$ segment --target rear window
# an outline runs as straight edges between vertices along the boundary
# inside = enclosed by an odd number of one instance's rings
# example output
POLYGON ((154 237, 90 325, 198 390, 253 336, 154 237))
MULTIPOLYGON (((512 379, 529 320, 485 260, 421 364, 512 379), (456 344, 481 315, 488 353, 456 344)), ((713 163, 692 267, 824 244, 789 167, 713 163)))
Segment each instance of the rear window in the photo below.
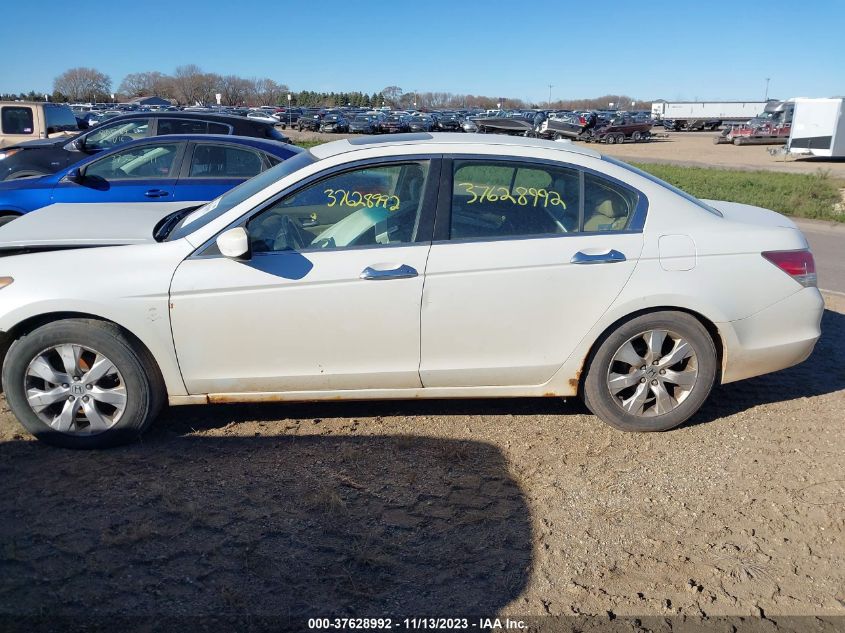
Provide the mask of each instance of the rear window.
POLYGON ((222 134, 226 135, 230 134, 230 126, 220 123, 207 121, 196 119, 159 119, 157 135, 184 134, 222 134))
POLYGON ((4 106, 0 115, 0 125, 2 125, 2 132, 5 134, 32 134, 34 129, 32 108, 17 106, 4 106))
POLYGON ((49 133, 68 131, 78 131, 78 125, 75 117, 72 111, 66 106, 54 106, 45 104, 44 109, 47 131, 49 133))

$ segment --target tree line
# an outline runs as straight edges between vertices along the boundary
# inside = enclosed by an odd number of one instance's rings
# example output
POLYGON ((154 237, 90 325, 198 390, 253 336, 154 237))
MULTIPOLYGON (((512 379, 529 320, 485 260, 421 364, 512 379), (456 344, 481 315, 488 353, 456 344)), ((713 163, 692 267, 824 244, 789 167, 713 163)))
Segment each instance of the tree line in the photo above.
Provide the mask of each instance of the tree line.
MULTIPOLYGON (((534 102, 517 98, 438 92, 405 91, 400 86, 390 85, 376 94, 359 91, 341 92, 291 91, 287 85, 270 78, 251 78, 207 72, 194 63, 177 67, 170 75, 157 71, 138 72, 127 74, 113 92, 111 77, 94 68, 78 67, 67 70, 54 78, 51 102, 98 102, 127 101, 137 97, 158 96, 182 105, 214 104, 219 93, 222 106, 269 106, 290 105, 308 107, 334 107, 338 106, 371 107, 387 106, 406 109, 504 108, 605 109, 611 107, 630 110, 632 102, 636 102, 635 109, 650 109, 650 102, 638 102, 627 95, 607 95, 591 99, 561 100, 551 102, 534 102)), ((41 100, 45 96, 31 91, 29 93, 0 94, 2 100, 41 100)))

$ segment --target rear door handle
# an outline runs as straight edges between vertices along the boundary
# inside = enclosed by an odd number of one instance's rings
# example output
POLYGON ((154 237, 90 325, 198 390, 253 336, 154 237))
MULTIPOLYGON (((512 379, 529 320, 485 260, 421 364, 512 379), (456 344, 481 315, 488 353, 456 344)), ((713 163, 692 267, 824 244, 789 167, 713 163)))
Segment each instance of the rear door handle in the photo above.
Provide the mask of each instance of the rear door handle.
POLYGON ((146 191, 144 195, 151 198, 160 197, 164 197, 170 194, 167 190, 154 189, 146 191))
POLYGON ((393 269, 379 270, 369 266, 362 271, 360 278, 364 280, 378 280, 393 279, 410 278, 418 276, 418 271, 414 268, 408 265, 403 264, 393 269))
POLYGON ((624 254, 614 249, 611 249, 606 252, 595 254, 591 254, 580 251, 575 254, 570 260, 572 264, 588 264, 611 263, 622 262, 626 261, 624 254))

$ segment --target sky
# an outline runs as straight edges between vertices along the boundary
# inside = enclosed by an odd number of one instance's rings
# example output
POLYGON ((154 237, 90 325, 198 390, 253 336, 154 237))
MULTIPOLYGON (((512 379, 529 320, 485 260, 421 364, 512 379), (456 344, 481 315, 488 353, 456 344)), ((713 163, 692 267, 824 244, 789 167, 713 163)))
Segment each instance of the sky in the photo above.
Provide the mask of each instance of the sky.
POLYGON ((552 100, 623 94, 642 100, 763 100, 769 78, 768 95, 775 98, 845 96, 845 0, 777 0, 692 2, 655 0, 634 1, 498 0, 282 0, 247 2, 227 0, 105 0, 94 3, 41 0, 37 3, 4 2, 0 31, 3 53, 0 63, 0 93, 28 91, 52 92, 52 78, 73 66, 91 66, 111 76, 115 90, 127 73, 157 70, 169 74, 179 65, 195 63, 207 72, 271 78, 295 90, 376 92, 395 84, 407 92, 435 91, 519 98, 537 103, 552 100))

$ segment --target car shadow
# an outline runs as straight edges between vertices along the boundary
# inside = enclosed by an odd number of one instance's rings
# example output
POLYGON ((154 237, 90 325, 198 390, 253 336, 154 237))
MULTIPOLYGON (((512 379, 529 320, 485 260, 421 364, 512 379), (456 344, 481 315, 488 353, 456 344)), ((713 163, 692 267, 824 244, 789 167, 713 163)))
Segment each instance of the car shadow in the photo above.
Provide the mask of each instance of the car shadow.
POLYGON ((362 615, 393 618, 439 614, 491 615, 522 594, 532 565, 532 531, 529 507, 500 450, 489 443, 400 436, 328 437, 307 435, 250 437, 169 436, 107 451, 68 451, 20 441, 0 444, 0 621, 33 631, 41 618, 51 623, 107 625, 107 630, 134 630, 150 624, 139 613, 163 618, 191 615, 193 631, 198 617, 261 618, 268 630, 307 629, 305 618, 362 615), (129 618, 116 629, 119 615, 129 618))

